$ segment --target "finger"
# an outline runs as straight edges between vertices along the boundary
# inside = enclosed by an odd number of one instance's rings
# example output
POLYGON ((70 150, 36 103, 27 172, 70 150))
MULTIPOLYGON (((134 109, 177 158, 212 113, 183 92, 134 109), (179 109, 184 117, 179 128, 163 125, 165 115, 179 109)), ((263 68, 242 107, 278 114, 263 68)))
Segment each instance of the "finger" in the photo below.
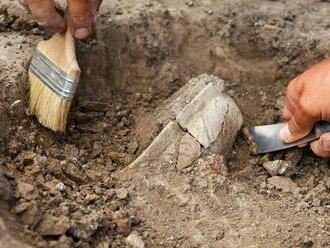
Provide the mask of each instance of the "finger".
POLYGON ((300 76, 297 76, 297 77, 290 81, 290 82, 287 88, 284 104, 283 117, 284 119, 289 120, 292 116, 293 112, 294 112, 298 105, 299 99, 301 95, 302 91, 302 83, 300 82, 299 81, 300 76))
POLYGON ((101 1, 99 0, 69 0, 68 2, 69 20, 71 24, 71 26, 72 32, 75 37, 79 39, 83 39, 90 35, 92 31, 93 24, 95 16, 101 1))
POLYGON ((27 4, 29 8, 31 13, 36 20, 40 26, 44 27, 54 32, 61 32, 65 30, 65 23, 63 19, 56 10, 53 0, 25 0, 22 4, 27 4))
POLYGON ((303 108, 299 106, 295 110, 290 120, 289 120, 287 125, 281 129, 279 135, 282 140, 286 143, 290 143, 300 139, 304 137, 310 132, 314 125, 317 120, 317 118, 313 116, 306 112, 303 108))
POLYGON ((321 157, 330 157, 330 133, 326 133, 321 136, 320 139, 311 143, 310 146, 313 152, 317 155, 321 157))

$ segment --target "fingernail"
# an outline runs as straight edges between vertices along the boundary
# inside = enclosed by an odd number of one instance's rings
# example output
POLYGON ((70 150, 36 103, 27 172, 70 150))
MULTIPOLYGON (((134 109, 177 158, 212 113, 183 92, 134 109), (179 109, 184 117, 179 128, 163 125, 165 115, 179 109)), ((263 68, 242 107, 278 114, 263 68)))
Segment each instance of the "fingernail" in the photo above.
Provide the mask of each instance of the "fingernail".
POLYGON ((79 28, 75 30, 75 34, 74 32, 76 38, 81 39, 86 38, 89 34, 89 29, 87 28, 79 28))
POLYGON ((330 151, 330 140, 328 139, 323 139, 321 145, 322 143, 322 148, 327 151, 330 151))
POLYGON ((291 132, 289 130, 288 125, 285 126, 281 129, 279 133, 279 138, 280 136, 281 140, 286 141, 290 138, 291 134, 291 132))

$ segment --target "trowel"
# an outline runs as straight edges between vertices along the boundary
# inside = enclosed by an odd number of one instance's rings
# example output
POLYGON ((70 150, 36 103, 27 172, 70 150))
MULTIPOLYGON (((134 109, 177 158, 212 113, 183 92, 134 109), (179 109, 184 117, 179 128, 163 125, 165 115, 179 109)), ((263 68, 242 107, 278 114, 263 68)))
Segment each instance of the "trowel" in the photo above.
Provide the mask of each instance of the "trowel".
POLYGON ((269 125, 260 126, 256 126, 249 129, 249 133, 252 139, 256 146, 255 153, 259 154, 277 151, 282 150, 289 148, 303 145, 315 140, 319 139, 321 135, 325 133, 330 132, 330 123, 321 121, 317 123, 309 134, 303 138, 297 141, 290 143, 283 143, 279 137, 279 133, 280 129, 288 124, 285 123, 281 123, 269 125))

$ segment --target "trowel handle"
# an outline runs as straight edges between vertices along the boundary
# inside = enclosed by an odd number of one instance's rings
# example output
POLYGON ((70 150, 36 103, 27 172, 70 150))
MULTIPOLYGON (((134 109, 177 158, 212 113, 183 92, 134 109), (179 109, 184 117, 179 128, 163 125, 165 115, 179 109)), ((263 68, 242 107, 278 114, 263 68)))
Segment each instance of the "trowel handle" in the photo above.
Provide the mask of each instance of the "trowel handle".
POLYGON ((318 135, 322 135, 322 134, 330 132, 330 122, 322 121, 320 122, 318 122, 315 126, 315 130, 318 135))

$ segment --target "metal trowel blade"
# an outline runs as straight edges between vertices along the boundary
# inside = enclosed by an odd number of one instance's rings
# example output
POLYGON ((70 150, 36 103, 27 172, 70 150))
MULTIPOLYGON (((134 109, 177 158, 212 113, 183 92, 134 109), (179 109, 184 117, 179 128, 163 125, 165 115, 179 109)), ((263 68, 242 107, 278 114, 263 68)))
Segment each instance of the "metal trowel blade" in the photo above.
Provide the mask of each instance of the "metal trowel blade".
POLYGON ((304 138, 292 143, 287 144, 283 143, 279 136, 279 132, 281 128, 288 124, 284 123, 280 123, 278 124, 267 125, 261 126, 256 126, 249 129, 249 133, 256 145, 256 153, 258 154, 277 151, 305 144, 310 142, 319 138, 320 135, 314 130, 311 131, 311 133, 304 137, 304 138))

